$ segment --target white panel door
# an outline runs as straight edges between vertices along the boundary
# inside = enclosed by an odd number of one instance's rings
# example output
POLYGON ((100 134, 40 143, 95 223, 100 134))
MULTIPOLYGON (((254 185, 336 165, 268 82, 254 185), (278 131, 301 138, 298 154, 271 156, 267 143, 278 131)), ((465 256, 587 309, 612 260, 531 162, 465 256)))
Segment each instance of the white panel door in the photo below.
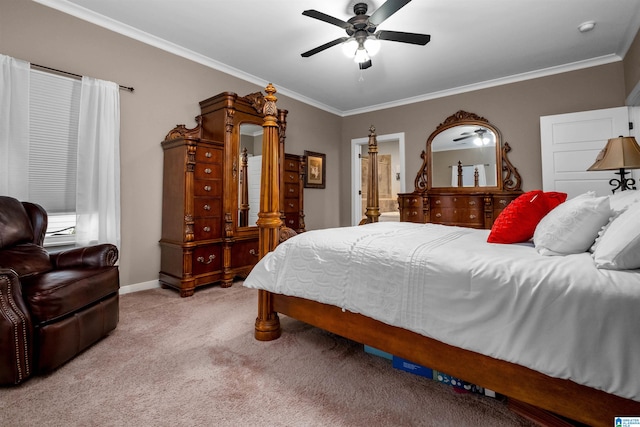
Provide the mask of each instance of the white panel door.
MULTIPOLYGON (((594 163, 599 152, 605 146, 608 139, 619 136, 629 136, 629 107, 614 108, 540 117, 543 190, 565 192, 571 198, 588 191, 595 191, 598 196, 610 195, 613 188, 609 183, 610 179, 620 177, 613 171, 590 172, 586 170, 594 163)), ((635 172, 633 177, 637 178, 635 172)))

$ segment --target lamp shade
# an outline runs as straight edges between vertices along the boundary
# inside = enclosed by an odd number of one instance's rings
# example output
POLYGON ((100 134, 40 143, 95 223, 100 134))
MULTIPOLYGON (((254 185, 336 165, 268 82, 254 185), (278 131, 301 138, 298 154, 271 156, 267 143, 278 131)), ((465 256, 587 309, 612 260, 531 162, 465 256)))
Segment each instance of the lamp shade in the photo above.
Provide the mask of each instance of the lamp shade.
POLYGON ((634 137, 621 137, 609 139, 605 147, 599 153, 594 164, 587 171, 615 170, 620 169, 636 169, 640 168, 640 148, 634 137))

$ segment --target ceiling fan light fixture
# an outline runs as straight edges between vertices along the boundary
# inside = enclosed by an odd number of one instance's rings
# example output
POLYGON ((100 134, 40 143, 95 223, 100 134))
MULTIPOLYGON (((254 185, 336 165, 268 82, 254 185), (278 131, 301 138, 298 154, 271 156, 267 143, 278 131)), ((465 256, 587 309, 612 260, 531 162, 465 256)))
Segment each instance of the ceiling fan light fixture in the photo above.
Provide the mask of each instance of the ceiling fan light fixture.
POLYGON ((362 46, 360 48, 359 46, 355 53, 354 60, 357 63, 362 63, 366 62, 370 60, 370 57, 366 49, 362 46))
POLYGON ((356 42, 355 38, 350 38, 350 39, 343 43, 342 48, 344 55, 350 58, 354 57, 355 53, 359 46, 357 40, 356 42))
POLYGON ((374 56, 379 52, 380 48, 380 42, 377 38, 373 37, 368 37, 364 42, 364 47, 369 55, 369 56, 373 57, 374 56))

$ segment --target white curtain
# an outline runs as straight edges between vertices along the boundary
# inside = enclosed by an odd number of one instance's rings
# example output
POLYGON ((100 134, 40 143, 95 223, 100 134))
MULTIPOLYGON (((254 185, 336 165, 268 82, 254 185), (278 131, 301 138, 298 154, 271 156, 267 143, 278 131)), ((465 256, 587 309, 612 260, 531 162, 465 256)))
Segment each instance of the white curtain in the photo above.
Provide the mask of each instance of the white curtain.
POLYGON ((76 241, 78 245, 87 245, 97 243, 112 243, 120 248, 120 156, 119 152, 120 122, 119 87, 116 83, 83 77, 82 82, 78 135, 78 159, 76 209, 77 218, 76 233, 76 241))
POLYGON ((28 196, 29 126, 29 103, 30 63, 0 54, 0 195, 6 195, 14 197, 20 200, 27 200, 28 196))

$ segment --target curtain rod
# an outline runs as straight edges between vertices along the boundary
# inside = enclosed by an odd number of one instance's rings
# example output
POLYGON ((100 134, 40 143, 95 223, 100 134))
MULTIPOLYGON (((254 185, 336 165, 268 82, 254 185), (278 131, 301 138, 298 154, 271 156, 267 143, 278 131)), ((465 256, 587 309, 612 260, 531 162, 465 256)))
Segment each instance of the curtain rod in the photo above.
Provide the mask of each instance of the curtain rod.
MULTIPOLYGON (((30 66, 35 67, 42 69, 48 70, 66 75, 72 76, 78 78, 82 78, 83 76, 81 75, 53 68, 40 65, 31 63, 30 66)), ((119 88, 122 89, 127 90, 131 92, 134 92, 134 88, 121 85, 119 85, 119 88)))

